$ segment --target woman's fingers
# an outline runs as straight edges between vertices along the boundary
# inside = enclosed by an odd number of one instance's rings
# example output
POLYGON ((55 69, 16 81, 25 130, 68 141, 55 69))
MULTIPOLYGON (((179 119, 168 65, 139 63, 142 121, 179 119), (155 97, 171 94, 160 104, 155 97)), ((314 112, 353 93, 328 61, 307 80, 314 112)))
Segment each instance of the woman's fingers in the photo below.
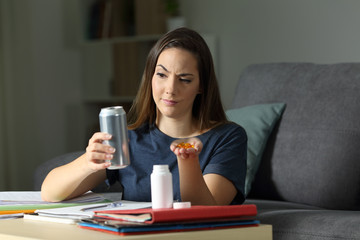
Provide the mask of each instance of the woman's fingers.
POLYGON ((94 143, 92 144, 87 147, 87 151, 92 152, 104 152, 109 153, 111 154, 115 152, 115 148, 111 147, 113 146, 103 144, 101 143, 94 143))
POLYGON ((98 132, 94 134, 93 135, 89 140, 89 145, 96 142, 101 143, 105 140, 110 140, 112 137, 112 135, 107 133, 102 132, 98 132))
POLYGON ((105 144, 103 144, 104 141, 109 140, 113 137, 109 134, 101 132, 97 132, 89 139, 89 143, 86 149, 86 157, 89 167, 94 170, 98 170, 103 169, 109 167, 111 163, 109 162, 113 159, 113 154, 116 150, 116 149, 109 145, 105 144))
POLYGON ((202 143, 200 139, 196 138, 189 138, 187 139, 178 139, 172 142, 170 146, 171 151, 173 151, 175 155, 184 158, 190 158, 194 157, 200 153, 202 149, 202 143))

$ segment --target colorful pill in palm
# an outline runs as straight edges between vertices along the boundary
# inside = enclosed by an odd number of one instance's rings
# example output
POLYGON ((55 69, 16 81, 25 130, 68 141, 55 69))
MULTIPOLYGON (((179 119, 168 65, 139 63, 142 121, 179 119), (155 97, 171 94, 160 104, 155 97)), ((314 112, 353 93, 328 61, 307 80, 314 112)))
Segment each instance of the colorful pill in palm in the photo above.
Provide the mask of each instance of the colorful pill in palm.
POLYGON ((187 149, 191 148, 195 148, 193 147, 195 146, 189 143, 186 143, 182 142, 180 143, 175 147, 187 149))

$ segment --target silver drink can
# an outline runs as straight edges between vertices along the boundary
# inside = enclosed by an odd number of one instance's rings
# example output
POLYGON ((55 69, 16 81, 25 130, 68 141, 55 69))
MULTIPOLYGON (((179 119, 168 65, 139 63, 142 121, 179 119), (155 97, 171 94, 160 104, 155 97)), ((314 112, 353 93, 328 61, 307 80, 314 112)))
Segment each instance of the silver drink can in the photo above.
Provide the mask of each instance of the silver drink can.
POLYGON ((115 106, 113 107, 102 108, 99 115, 100 124, 100 128, 101 132, 105 132, 111 134, 112 138, 108 141, 104 141, 104 144, 112 145, 116 150, 111 161, 111 166, 107 169, 118 169, 127 167, 130 163, 128 136, 126 113, 122 106, 115 106))

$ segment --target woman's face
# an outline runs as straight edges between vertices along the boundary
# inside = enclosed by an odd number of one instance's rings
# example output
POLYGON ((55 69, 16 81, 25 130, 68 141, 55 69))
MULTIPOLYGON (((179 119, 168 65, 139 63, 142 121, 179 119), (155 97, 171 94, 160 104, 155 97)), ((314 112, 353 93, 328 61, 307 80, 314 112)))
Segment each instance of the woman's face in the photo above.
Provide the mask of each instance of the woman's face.
POLYGON ((165 50, 159 55, 152 81, 152 90, 153 98, 157 107, 158 113, 158 117, 164 117, 176 119, 183 119, 192 116, 192 109, 194 100, 196 96, 200 91, 200 82, 197 61, 194 55, 189 51, 177 48, 170 48, 165 50))

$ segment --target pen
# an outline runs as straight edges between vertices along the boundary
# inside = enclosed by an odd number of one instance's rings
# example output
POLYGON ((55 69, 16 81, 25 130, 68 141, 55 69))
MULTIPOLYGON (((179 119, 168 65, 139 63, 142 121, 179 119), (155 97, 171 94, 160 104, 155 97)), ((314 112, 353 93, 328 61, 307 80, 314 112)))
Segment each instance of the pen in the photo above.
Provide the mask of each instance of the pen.
POLYGON ((122 203, 120 202, 113 202, 111 203, 100 205, 90 207, 82 208, 81 211, 88 211, 98 209, 109 208, 114 207, 118 207, 122 206, 122 203))

